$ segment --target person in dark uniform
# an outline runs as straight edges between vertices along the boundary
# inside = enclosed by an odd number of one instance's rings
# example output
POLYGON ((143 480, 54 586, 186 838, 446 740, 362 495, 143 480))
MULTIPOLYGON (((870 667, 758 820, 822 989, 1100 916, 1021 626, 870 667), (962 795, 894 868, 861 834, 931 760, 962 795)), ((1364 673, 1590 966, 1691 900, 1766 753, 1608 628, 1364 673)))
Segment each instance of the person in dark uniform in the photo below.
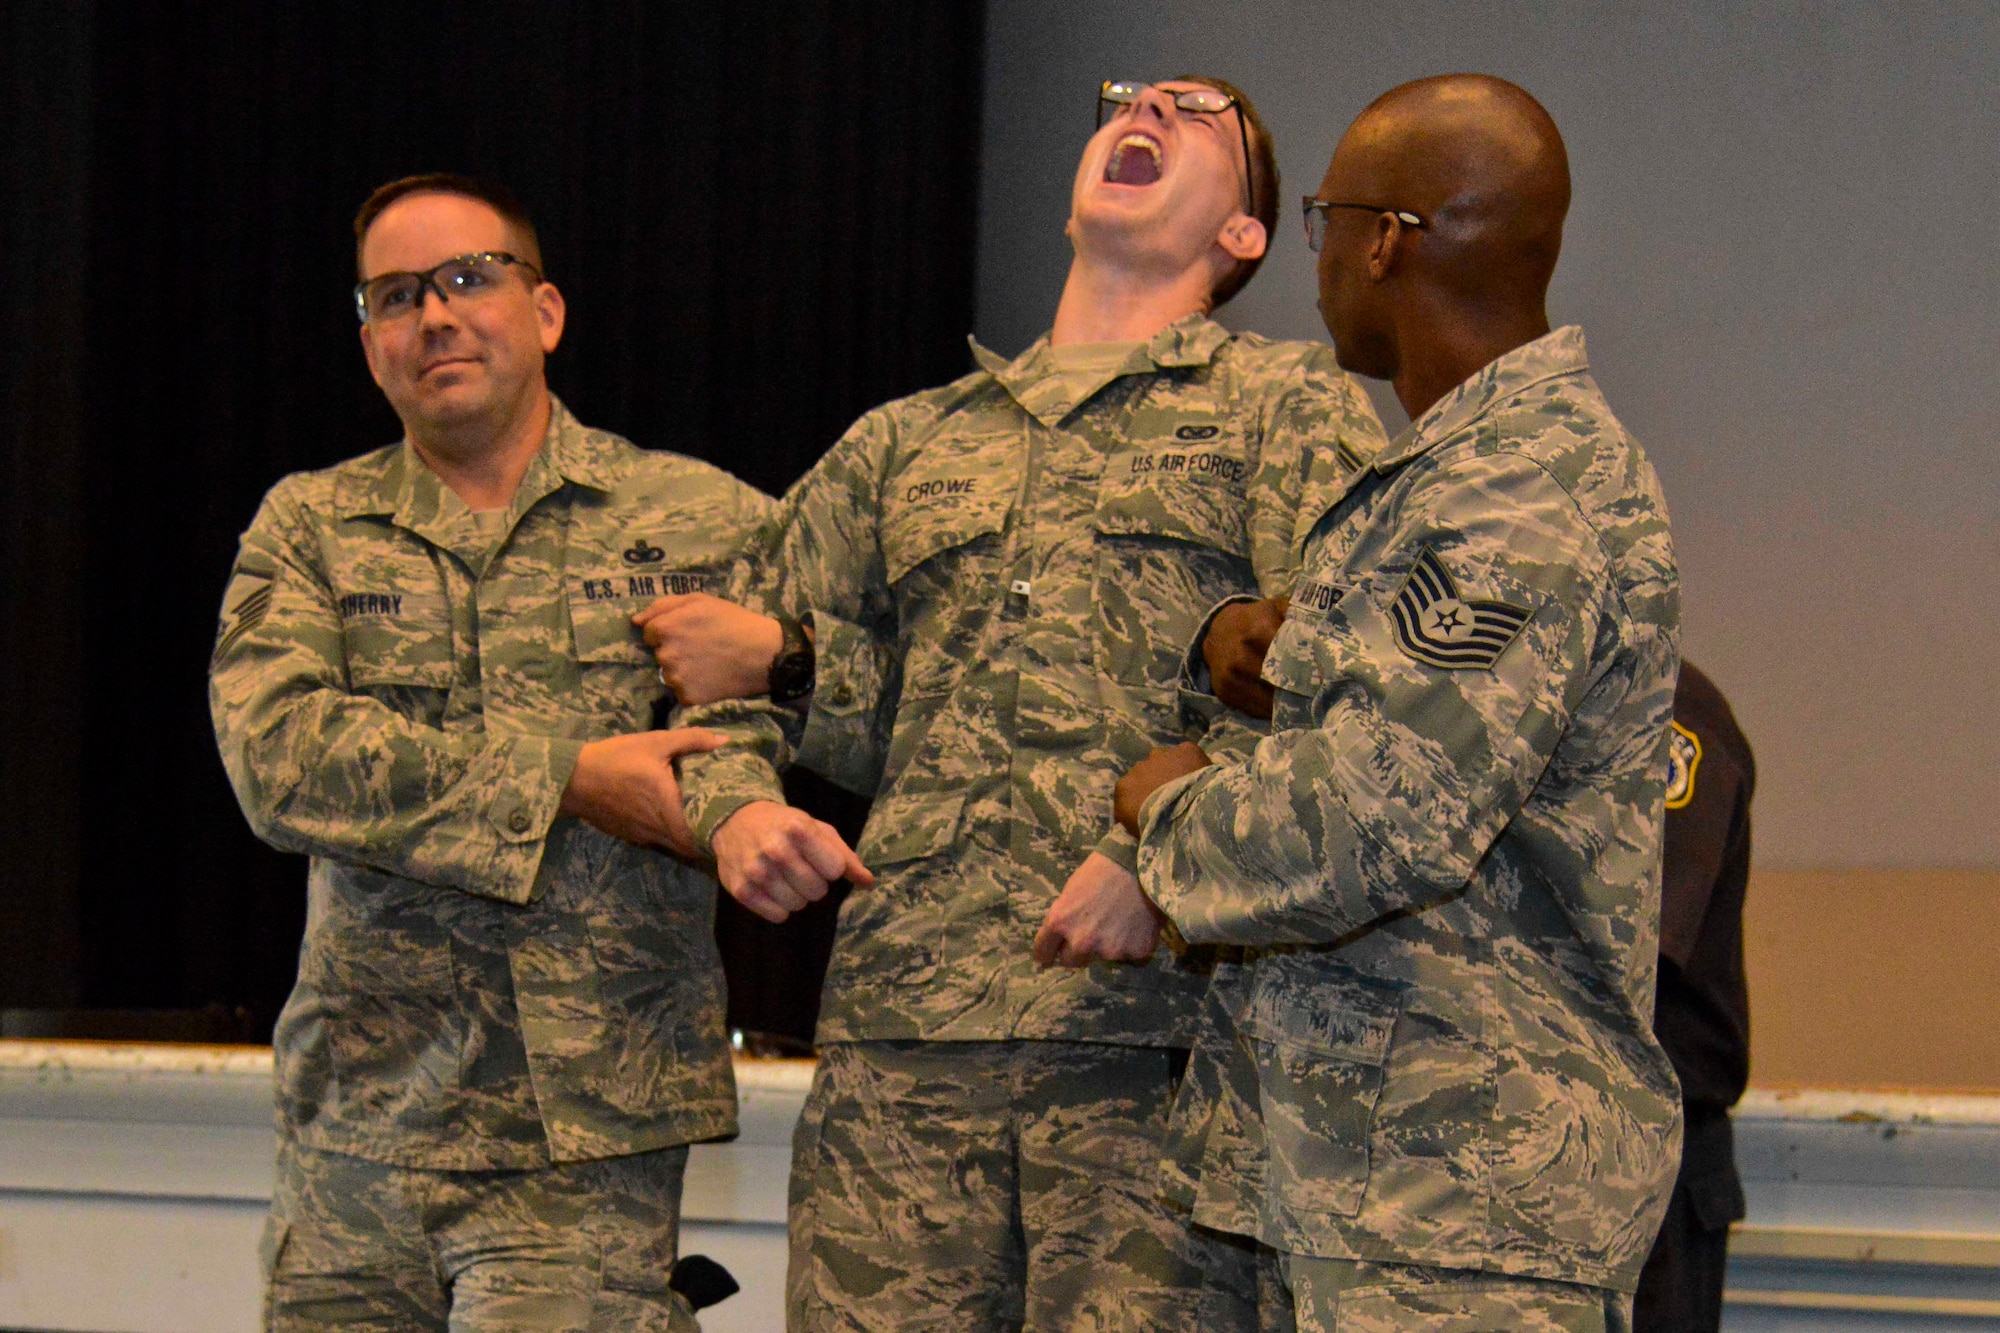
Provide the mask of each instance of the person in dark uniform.
POLYGON ((1744 1196, 1734 1160, 1730 1109, 1745 1091, 1749 1064, 1749 1014, 1743 955, 1742 915, 1751 855, 1751 804, 1755 779, 1754 756, 1721 692, 1694 664, 1682 661, 1676 690, 1665 836, 1658 989, 1654 1027, 1676 1070, 1683 1092, 1686 1126, 1682 1161, 1666 1218, 1640 1278, 1634 1309, 1634 1333, 1689 1333, 1720 1328, 1729 1224, 1745 1216, 1744 1196))

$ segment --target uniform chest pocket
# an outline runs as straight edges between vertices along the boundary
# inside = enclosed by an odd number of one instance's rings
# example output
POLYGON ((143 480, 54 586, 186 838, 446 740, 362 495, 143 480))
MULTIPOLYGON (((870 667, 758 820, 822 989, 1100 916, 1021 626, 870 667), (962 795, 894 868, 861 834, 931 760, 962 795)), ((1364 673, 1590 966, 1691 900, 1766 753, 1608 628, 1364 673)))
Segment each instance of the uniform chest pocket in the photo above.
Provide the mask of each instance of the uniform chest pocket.
POLYGON ((335 594, 342 617, 342 636, 350 688, 391 708, 401 716, 428 726, 440 726, 455 670, 454 637, 447 598, 435 591, 399 591, 388 588, 335 594))
POLYGON ((700 592, 721 595, 728 585, 722 569, 653 569, 643 571, 617 570, 571 573, 567 578, 566 597, 576 661, 590 665, 621 665, 652 669, 653 658, 632 618, 659 597, 700 592))
POLYGON ((904 655, 902 694, 915 699, 948 691, 968 663, 976 659, 989 612, 1002 604, 1004 535, 1020 484, 1014 468, 962 455, 926 461, 893 480, 883 511, 881 538, 886 577, 892 589, 904 655))
POLYGON ((1209 609, 1229 596, 1258 593, 1248 536, 1248 466, 1239 447, 1206 439, 1116 454, 1110 461, 1092 523, 1098 535, 1096 599, 1100 617, 1098 659, 1104 674, 1121 683, 1168 687, 1176 680, 1188 641, 1209 609))
POLYGON ((1386 1074, 1401 996, 1361 977, 1324 975, 1325 963, 1309 955, 1297 955, 1261 963, 1238 1029, 1254 1057, 1270 1155, 1271 1186, 1287 1208, 1295 1213, 1351 1216, 1360 1210, 1369 1177, 1370 1137, 1386 1074))
POLYGON ((430 549, 414 536, 362 519, 344 524, 330 546, 328 575, 334 609, 339 616, 349 688, 378 698, 408 716, 420 717, 433 703, 441 713, 443 692, 452 685, 455 662, 455 639, 452 610, 442 574, 430 549))
POLYGON ((882 545, 887 581, 894 586, 932 559, 957 548, 996 544, 1016 497, 1016 480, 1007 472, 984 471, 939 460, 942 464, 911 470, 895 480, 883 512, 882 545))
POLYGON ((1158 444, 1116 455, 1109 460, 1095 518, 1096 531, 1111 537, 1167 539, 1249 558, 1249 482, 1252 467, 1239 441, 1220 436, 1158 444))

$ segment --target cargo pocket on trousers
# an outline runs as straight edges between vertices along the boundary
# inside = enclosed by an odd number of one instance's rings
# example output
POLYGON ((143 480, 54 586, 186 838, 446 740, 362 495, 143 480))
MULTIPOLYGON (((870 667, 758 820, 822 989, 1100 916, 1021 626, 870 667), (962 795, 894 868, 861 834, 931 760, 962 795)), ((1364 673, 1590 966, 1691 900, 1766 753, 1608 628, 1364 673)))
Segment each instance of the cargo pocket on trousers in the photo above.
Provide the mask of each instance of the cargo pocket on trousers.
POLYGON ((593 1333, 694 1333, 699 1328, 693 1311, 682 1296, 670 1289, 671 1261, 652 1248, 607 1240, 601 1248, 599 1289, 593 1301, 588 1329, 593 1333))
POLYGON ((1270 1187, 1286 1208, 1298 1213, 1351 1216, 1360 1210, 1369 1177, 1369 1143, 1376 1107, 1381 1095, 1398 1006, 1395 999, 1361 987, 1326 987, 1323 979, 1308 975, 1290 979, 1291 989, 1266 984, 1262 975, 1238 1028, 1254 1055, 1269 1152, 1270 1187))

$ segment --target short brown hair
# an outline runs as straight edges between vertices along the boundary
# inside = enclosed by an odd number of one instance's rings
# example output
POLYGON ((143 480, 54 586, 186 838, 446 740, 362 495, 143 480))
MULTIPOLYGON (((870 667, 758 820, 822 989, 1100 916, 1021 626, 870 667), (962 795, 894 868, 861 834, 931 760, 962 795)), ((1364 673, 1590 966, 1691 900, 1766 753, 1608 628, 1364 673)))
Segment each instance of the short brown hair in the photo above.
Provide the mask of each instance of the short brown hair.
MULTIPOLYGON (((1242 90, 1226 80, 1200 74, 1176 75, 1174 81, 1200 83, 1227 94, 1232 98, 1248 132, 1249 158, 1247 164, 1253 215, 1264 226, 1267 236, 1266 254, 1275 241, 1280 181, 1273 139, 1254 104, 1242 90)), ((1254 276, 1264 259, 1239 261, 1216 285, 1210 293, 1210 310, 1218 308, 1234 297, 1254 276)))
POLYGON ((532 221, 518 198, 502 185, 466 176, 447 173, 428 173, 401 178, 380 186, 364 201, 356 215, 353 226, 356 245, 357 276, 366 277, 360 270, 362 249, 367 232, 377 218, 393 203, 407 196, 422 193, 450 194, 473 199, 490 207, 522 237, 524 253, 517 257, 532 264, 539 273, 543 271, 538 235, 532 221))

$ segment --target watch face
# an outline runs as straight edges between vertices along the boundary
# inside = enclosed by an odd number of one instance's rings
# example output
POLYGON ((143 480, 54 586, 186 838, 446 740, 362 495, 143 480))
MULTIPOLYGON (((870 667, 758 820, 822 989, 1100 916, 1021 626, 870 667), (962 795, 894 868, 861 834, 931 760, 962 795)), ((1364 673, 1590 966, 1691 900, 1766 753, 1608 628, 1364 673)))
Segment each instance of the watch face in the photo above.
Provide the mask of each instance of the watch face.
POLYGON ((815 657, 813 645, 796 621, 781 619, 783 642, 779 656, 772 664, 768 674, 770 698, 777 703, 793 702, 812 691, 815 671, 815 657))
POLYGON ((788 653, 772 666, 769 674, 770 696, 774 702, 789 702, 801 697, 812 689, 814 674, 814 659, 810 649, 800 652, 788 653))

